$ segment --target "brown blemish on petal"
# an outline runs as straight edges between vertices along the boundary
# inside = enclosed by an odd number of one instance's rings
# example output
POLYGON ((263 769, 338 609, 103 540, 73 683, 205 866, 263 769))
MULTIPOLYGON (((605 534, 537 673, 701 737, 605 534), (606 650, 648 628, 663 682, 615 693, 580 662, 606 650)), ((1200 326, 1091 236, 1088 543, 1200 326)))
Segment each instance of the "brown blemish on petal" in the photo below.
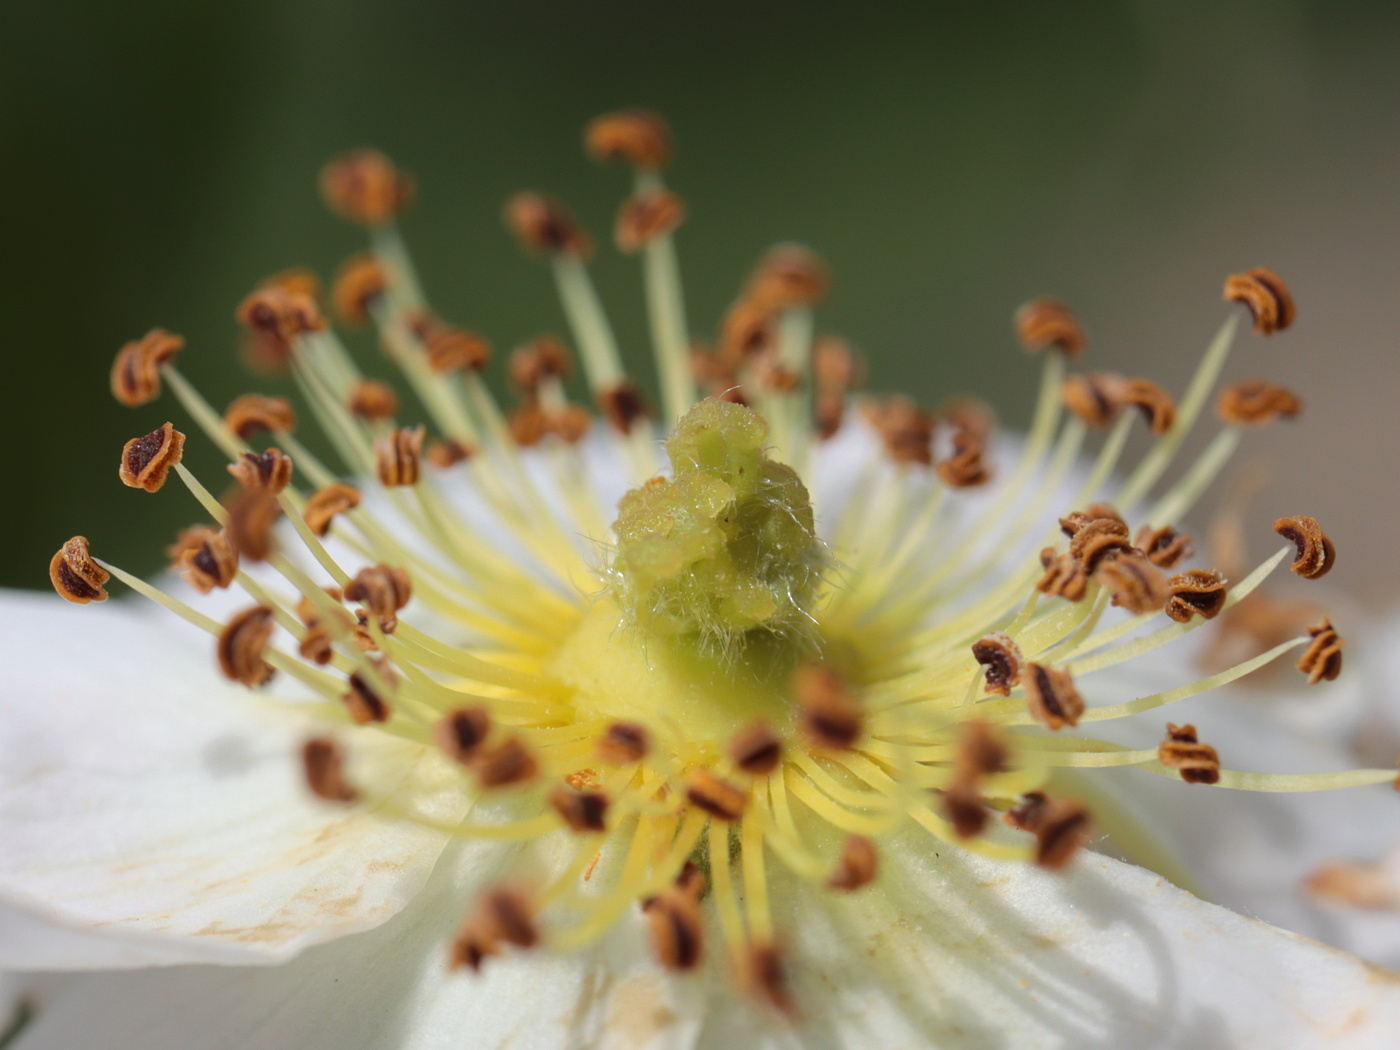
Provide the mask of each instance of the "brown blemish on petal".
POLYGON ((110 574, 100 567, 91 557, 88 541, 85 537, 76 536, 66 542, 51 560, 49 571, 50 579, 57 593, 67 601, 77 604, 107 601, 108 595, 103 585, 110 579, 110 574))
POLYGON ((1316 897, 1357 908, 1375 911, 1392 911, 1400 909, 1400 887, 1393 873, 1381 864, 1340 861, 1335 861, 1325 865, 1309 876, 1304 884, 1307 891, 1316 897))

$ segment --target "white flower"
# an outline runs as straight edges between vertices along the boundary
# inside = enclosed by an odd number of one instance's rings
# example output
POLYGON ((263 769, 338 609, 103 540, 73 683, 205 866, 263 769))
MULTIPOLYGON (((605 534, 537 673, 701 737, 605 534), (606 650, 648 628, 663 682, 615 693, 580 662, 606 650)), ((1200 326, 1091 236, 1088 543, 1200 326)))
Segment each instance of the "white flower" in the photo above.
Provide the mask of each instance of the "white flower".
MULTIPOLYGON (((933 416, 903 401, 871 403, 871 427, 849 418, 850 354, 811 338, 825 270, 791 247, 765 260, 726 321, 722 353, 701 363, 720 391, 737 384, 760 411, 695 397, 671 236, 683 210, 658 177, 670 136, 657 117, 629 112, 594 123, 589 147, 635 164, 638 190, 621 213, 618 242, 642 253, 667 418, 669 475, 659 479, 651 432, 583 266, 587 238, 558 204, 530 194, 512 200, 507 219, 552 264, 594 396, 613 429, 585 442, 586 417, 564 400, 564 352, 541 342, 511 362, 525 404, 507 421, 480 382, 485 346, 429 314, 392 222, 408 183, 378 154, 352 154, 326 171, 330 203, 374 230, 376 259, 345 271, 335 297, 347 315, 368 314, 445 438, 441 469, 470 452, 469 477, 423 471, 421 431, 393 426, 397 397, 361 375, 304 292, 284 277, 240 308, 259 356, 288 362, 347 467, 383 487, 363 500, 294 439, 284 406, 241 400, 221 420, 173 369, 179 339, 158 331, 121 351, 112 388, 128 404, 148 402, 166 382, 231 461, 242 490, 225 508, 179 463, 184 438, 168 424, 126 447, 122 480, 152 492, 177 475, 217 524, 181 537, 177 565, 202 592, 236 583, 258 603, 252 610, 150 584, 97 560, 77 537, 53 559, 54 586, 71 601, 103 600, 109 572, 184 619, 118 606, 84 614, 34 596, 6 596, 7 725, 0 739, 0 965, 17 971, 107 971, 54 986, 15 1047, 220 1047, 1249 1046, 1385 1046, 1400 1015, 1396 978, 1347 955, 1205 903, 1142 868, 1079 850, 1090 828, 1073 786, 1128 855, 1170 868, 1172 843, 1215 889, 1261 823, 1211 820, 1210 785, 1271 791, 1381 784, 1386 769, 1239 773, 1213 708, 1163 734, 1159 714, 1289 652, 1316 679, 1336 677, 1341 641, 1327 624, 1199 682, 1151 655, 1255 589, 1288 550, 1230 586, 1210 571, 1170 577, 1187 543, 1171 528, 1226 460, 1244 424, 1292 410, 1277 387, 1233 388, 1220 437, 1158 501, 1145 501, 1203 406, 1234 334, 1227 322, 1179 407, 1150 382, 1089 375, 1070 379, 1062 394, 1076 417, 1059 426, 1064 362, 1083 342, 1065 307, 1042 299, 1018 316, 1028 346, 1051 347, 1038 411, 1014 466, 996 466, 987 414, 966 403, 946 409, 952 449, 935 456, 933 416), (1159 773, 1207 814, 1178 827, 1133 814, 1104 767, 1159 773), (1160 442, 1121 482, 1112 481, 1133 405, 1145 413, 1160 442), (1112 425, 1093 467, 1074 475, 1088 425, 1112 425), (214 680, 198 632, 213 634, 223 674, 258 693, 214 680), (245 443, 261 425, 282 450, 253 456, 245 443), (1082 732, 1096 720, 1123 724, 1117 742, 1082 732), (1132 534, 1103 494, 1152 528, 1132 534)), ((1293 304, 1275 275, 1256 269, 1226 285, 1266 332, 1288 326, 1293 304)), ((1336 556, 1315 521, 1284 519, 1301 575, 1320 576, 1336 556)), ((1240 760, 1277 754, 1256 732, 1239 735, 1240 760)))

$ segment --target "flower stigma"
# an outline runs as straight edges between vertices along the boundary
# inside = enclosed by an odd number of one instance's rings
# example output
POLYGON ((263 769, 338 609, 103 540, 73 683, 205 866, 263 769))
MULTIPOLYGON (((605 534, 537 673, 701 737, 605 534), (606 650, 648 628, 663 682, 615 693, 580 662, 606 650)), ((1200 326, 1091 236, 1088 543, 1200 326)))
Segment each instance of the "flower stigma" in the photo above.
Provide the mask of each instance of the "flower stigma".
MULTIPOLYGON (((1301 400, 1272 382, 1254 379, 1219 392, 1217 435, 1168 487, 1158 485, 1203 417, 1235 337, 1239 314, 1226 317, 1180 400, 1147 379, 1068 370, 1087 344, 1076 316, 1058 300, 1034 299, 1015 315, 1021 345, 1044 358, 1040 394, 1022 444, 998 439, 989 409, 963 398, 932 412, 903 397, 861 397, 859 355, 815 326, 832 278, 809 250, 784 244, 760 261, 720 325, 714 347, 692 346, 674 243, 685 205, 663 182, 671 131, 654 113, 627 111, 598 118, 585 133, 590 153, 631 167, 634 188, 617 216, 617 246, 640 257, 661 404, 655 410, 629 375, 587 267, 591 238, 559 201, 525 192, 506 203, 506 224, 551 269, 573 342, 546 333, 510 354, 506 370, 518 401, 505 410, 485 382, 492 351, 484 337, 442 321, 429 307, 396 223, 415 195, 412 182, 383 155, 363 149, 330 162, 320 184, 330 208, 369 231, 370 251, 344 265, 328 298, 344 327, 373 325, 384 353, 427 416, 417 423, 395 384, 366 374, 329 323, 315 279, 299 271, 271 277, 237 308, 251 364, 293 375, 304 404, 248 393, 218 413, 177 370, 182 338, 158 328, 121 348, 110 378, 116 398, 136 408, 169 391, 226 459, 233 484, 219 497, 182 463, 186 437, 167 421, 122 449, 120 480, 151 494, 177 478, 201 512, 169 549, 173 566, 198 593, 240 589, 248 604, 222 619, 95 556, 85 537, 70 538, 50 563, 54 588, 73 603, 104 602, 113 577, 209 633, 214 662, 225 677, 318 719, 323 727, 287 749, 315 797, 472 843, 515 843, 510 874, 443 919, 443 958, 475 971, 503 952, 584 950, 631 914, 642 919, 660 964, 684 972, 712 959, 782 1015, 802 1009, 786 977, 797 967, 768 894, 772 864, 829 893, 858 893, 880 880, 883 841, 912 826, 927 832, 929 852, 951 849, 1062 870, 1091 836, 1092 812, 1069 787, 1097 768, 1128 767, 1207 788, 1300 792, 1392 781, 1395 769, 1299 774, 1245 772, 1211 746, 1209 727, 1162 722, 1160 745, 1134 749, 1090 733, 1092 725, 1165 709, 1287 656, 1313 685, 1338 677, 1344 641, 1328 619, 1214 674, 1146 695, 1120 696, 1094 676, 1207 626, 1285 565, 1307 580, 1331 570, 1337 549, 1313 517, 1280 517, 1278 550, 1237 580, 1192 559, 1193 539, 1176 526, 1225 467, 1245 430, 1297 416, 1301 400), (409 748, 403 769, 360 759, 367 734, 389 734, 409 748), (341 463, 328 465, 295 436, 298 412, 310 411, 341 463), (1136 465, 1122 463, 1125 441, 1140 418, 1154 441, 1136 465), (573 401, 575 353, 593 412, 573 401)), ((1224 298, 1245 306, 1261 336, 1287 329, 1296 310, 1282 279, 1259 267, 1227 278, 1224 298)))

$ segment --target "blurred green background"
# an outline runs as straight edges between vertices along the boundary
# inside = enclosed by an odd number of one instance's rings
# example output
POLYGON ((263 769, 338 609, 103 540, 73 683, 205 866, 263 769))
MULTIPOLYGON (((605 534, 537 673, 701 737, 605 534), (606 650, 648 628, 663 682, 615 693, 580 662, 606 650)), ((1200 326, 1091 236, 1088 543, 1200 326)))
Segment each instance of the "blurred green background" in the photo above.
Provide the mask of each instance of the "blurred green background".
MULTIPOLYGON (((1400 443, 1400 295, 1400 4, 1341 2, 810 5, 279 0, 234 2, 8 3, 0 14, 0 220, 8 399, 0 426, 23 471, 5 501, 0 585, 45 587, 48 556, 74 532, 117 563, 150 572, 175 529, 199 516, 178 486, 152 497, 120 486, 115 469, 122 441, 183 413, 169 400, 132 412, 109 397, 106 371, 117 346, 158 323, 188 336, 181 367, 219 407, 245 389, 279 390, 241 372, 232 308, 261 276, 300 263, 328 274, 363 238, 320 207, 314 177, 326 156, 358 144, 382 147, 418 178, 420 203, 404 224, 435 305, 448 319, 486 333, 500 350, 563 323, 545 269, 519 252, 498 220, 505 196, 527 186, 565 196, 605 242, 626 176, 588 163, 579 145, 585 119, 617 106, 646 105, 669 116, 681 145, 670 179, 691 208, 680 242, 693 328, 709 334, 753 260, 774 240, 803 240, 829 259, 839 283, 820 320, 867 351, 872 387, 898 387, 932 402, 960 389, 986 395, 1010 425, 1024 418, 1037 373, 1012 342, 1009 315, 1024 298, 1049 291, 1074 303, 1091 335, 1089 365, 1150 374, 1176 391, 1224 313, 1218 290, 1225 273, 1261 263, 1281 272, 1300 301, 1297 328, 1273 340, 1243 339, 1229 377, 1265 374, 1296 387, 1309 402, 1303 422, 1250 436, 1245 457, 1271 460, 1278 476, 1259 504, 1256 555, 1274 546, 1266 522, 1281 513, 1317 515, 1344 551, 1335 580, 1369 602, 1387 602, 1400 580, 1391 527, 1400 443)), ((637 264, 605 247, 594 270, 628 352, 640 362, 646 346, 637 264)), ((202 440, 187 458, 207 478, 218 466, 202 440)))

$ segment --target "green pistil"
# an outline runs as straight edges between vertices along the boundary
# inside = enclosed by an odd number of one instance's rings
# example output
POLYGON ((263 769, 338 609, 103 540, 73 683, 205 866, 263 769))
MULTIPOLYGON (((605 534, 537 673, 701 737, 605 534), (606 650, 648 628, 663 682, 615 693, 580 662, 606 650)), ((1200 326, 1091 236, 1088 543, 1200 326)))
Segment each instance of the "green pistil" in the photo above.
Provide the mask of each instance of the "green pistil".
POLYGON ((674 470, 671 480, 656 479, 622 497, 615 529, 619 546, 614 564, 616 597, 629 623, 658 636, 696 635, 699 641, 727 650, 744 644, 751 631, 798 639, 807 637, 826 554, 817 538, 809 493, 794 470, 769 458, 764 448, 768 423, 750 408, 727 402, 708 399, 696 405, 680 421, 665 446, 674 470))

